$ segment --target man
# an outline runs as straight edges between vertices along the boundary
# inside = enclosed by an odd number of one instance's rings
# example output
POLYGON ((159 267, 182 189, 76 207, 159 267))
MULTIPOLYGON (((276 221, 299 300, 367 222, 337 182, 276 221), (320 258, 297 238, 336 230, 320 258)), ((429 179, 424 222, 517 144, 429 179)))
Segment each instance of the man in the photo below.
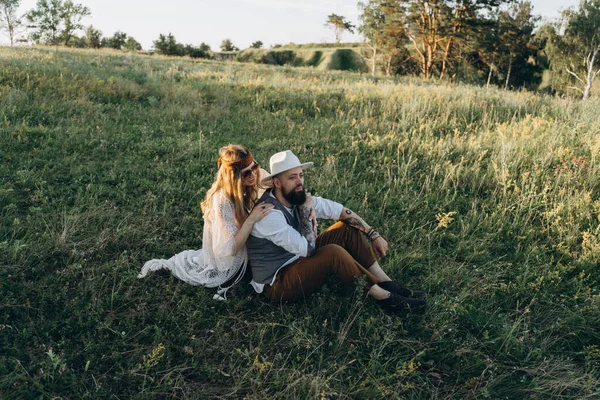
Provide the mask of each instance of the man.
POLYGON ((253 277, 252 284, 256 292, 262 293, 272 301, 294 301, 318 290, 329 277, 334 275, 346 284, 353 284, 357 277, 365 276, 368 282, 368 292, 383 308, 395 310, 408 309, 422 312, 426 306, 425 300, 410 297, 422 297, 424 293, 403 288, 388 277, 378 264, 375 254, 380 257, 386 256, 388 243, 357 214, 338 203, 318 197, 312 197, 304 191, 304 169, 312 167, 313 162, 303 163, 289 150, 273 155, 270 160, 271 174, 263 179, 263 183, 271 183, 272 187, 263 194, 255 207, 267 207, 267 203, 274 206, 273 211, 255 224, 246 244, 253 277), (340 221, 318 236, 316 230, 316 218, 340 219, 340 221))

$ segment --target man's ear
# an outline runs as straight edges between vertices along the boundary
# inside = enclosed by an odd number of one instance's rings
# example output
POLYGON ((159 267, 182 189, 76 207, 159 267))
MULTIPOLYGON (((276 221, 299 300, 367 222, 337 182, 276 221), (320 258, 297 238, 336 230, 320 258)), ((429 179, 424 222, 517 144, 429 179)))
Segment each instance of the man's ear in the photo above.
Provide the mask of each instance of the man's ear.
POLYGON ((281 188, 281 184, 280 180, 276 177, 275 177, 273 178, 272 179, 273 185, 274 187, 279 189, 281 188))

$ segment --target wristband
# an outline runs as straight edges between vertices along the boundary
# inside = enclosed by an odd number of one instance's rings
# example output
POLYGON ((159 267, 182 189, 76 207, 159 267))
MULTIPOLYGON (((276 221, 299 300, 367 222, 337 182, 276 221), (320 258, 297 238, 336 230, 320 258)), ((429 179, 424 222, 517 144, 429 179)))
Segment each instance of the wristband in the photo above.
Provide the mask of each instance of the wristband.
POLYGON ((368 239, 372 241, 376 239, 381 236, 379 233, 372 228, 368 231, 367 235, 368 239))

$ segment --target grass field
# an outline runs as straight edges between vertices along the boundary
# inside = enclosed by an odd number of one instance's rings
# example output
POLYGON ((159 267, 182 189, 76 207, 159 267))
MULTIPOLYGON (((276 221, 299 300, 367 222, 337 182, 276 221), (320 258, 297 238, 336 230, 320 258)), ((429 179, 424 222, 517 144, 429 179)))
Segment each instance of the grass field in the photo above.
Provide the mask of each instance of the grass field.
POLYGON ((374 81, 361 74, 137 56, 106 52, 0 48, 0 397, 9 399, 48 398, 248 398, 252 399, 495 398, 600 398, 600 100, 583 102, 460 85, 439 85, 418 80, 374 81), (218 147, 228 143, 243 143, 264 166, 272 153, 288 148, 317 167, 308 171, 306 186, 314 193, 340 202, 356 211, 388 239, 391 250, 381 263, 395 279, 429 291, 431 307, 424 316, 389 317, 359 291, 332 284, 300 304, 270 304, 254 294, 249 286, 235 287, 226 303, 212 300, 213 291, 181 283, 163 272, 138 281, 137 274, 146 260, 201 246, 202 217, 199 205, 215 174, 218 147))

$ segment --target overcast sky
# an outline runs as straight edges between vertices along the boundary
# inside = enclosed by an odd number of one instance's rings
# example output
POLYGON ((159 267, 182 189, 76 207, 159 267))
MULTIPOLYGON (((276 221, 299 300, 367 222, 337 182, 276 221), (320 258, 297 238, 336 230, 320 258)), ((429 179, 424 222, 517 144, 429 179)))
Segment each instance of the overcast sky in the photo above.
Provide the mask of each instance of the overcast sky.
MULTIPOLYGON (((290 43, 333 42, 333 32, 324 26, 327 15, 333 13, 342 15, 355 24, 359 23, 358 0, 220 0, 216 1, 204 0, 117 0, 73 0, 88 7, 92 14, 83 21, 86 26, 92 24, 103 32, 104 36, 110 36, 119 29, 132 36, 141 43, 144 49, 149 49, 160 33, 172 33, 179 42, 197 45, 202 42, 208 43, 213 50, 219 50, 219 45, 224 38, 230 38, 235 45, 243 49, 249 46, 253 41, 260 40, 268 47, 276 43, 285 44, 290 43)), ((562 9, 578 4, 578 0, 533 0, 534 12, 550 19, 557 17, 562 9)), ((22 0, 20 12, 24 13, 35 6, 37 0, 22 0)), ((359 36, 345 33, 342 41, 361 41, 359 36)), ((6 37, 2 36, 0 43, 7 43, 6 37)))

